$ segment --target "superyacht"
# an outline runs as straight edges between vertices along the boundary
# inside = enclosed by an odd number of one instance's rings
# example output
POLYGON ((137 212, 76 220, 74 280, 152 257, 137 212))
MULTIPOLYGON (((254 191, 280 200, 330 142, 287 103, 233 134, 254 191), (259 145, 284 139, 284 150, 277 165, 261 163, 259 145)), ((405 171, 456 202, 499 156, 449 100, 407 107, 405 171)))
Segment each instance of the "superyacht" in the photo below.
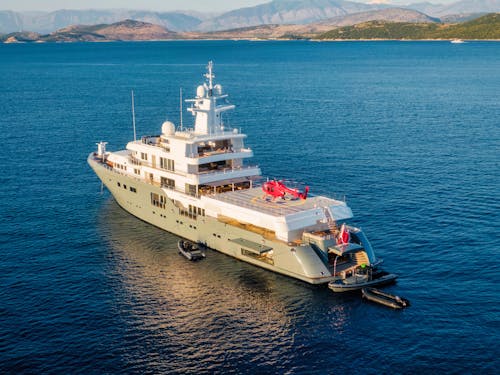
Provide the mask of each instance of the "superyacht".
POLYGON ((309 188, 301 189, 288 186, 282 181, 263 179, 259 166, 249 163, 254 151, 244 145, 246 135, 225 125, 222 114, 234 109, 221 85, 214 82, 213 64, 209 61, 204 83, 197 87, 195 98, 185 100, 189 105, 187 109, 194 117, 193 128, 177 127, 168 120, 161 125, 161 134, 146 136, 128 143, 125 150, 106 151, 106 142, 97 143, 97 151, 88 155, 88 163, 122 208, 138 218, 187 240, 191 241, 260 267, 313 284, 329 283, 330 288, 335 291, 360 289, 367 283, 374 286, 381 275, 380 281, 387 282, 387 274, 381 273, 377 266, 379 262, 367 238, 361 229, 347 223, 354 216, 345 201, 309 194, 309 188))

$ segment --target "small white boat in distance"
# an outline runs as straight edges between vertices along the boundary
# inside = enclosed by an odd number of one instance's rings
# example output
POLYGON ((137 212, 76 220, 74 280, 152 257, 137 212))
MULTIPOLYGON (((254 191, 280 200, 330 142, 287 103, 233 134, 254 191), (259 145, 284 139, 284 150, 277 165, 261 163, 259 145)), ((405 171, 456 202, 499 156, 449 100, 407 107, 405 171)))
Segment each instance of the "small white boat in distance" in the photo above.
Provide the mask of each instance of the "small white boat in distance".
POLYGON ((191 242, 183 240, 179 240, 178 243, 178 247, 180 255, 181 254, 191 261, 195 261, 200 260, 205 258, 205 254, 199 249, 197 245, 191 242))
POLYGON ((465 40, 459 39, 453 39, 452 38, 451 43, 456 44, 466 43, 463 41, 465 40))

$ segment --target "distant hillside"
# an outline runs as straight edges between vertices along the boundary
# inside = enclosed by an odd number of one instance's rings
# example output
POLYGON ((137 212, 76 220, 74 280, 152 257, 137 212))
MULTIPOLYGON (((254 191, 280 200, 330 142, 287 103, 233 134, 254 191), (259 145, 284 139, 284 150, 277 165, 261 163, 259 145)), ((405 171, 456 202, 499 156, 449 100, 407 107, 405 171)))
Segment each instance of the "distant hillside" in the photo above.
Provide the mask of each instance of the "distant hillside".
MULTIPOLYGON (((241 8, 220 14, 212 13, 202 13, 194 11, 162 12, 119 9, 95 10, 59 10, 52 12, 24 12, 0 11, 0 33, 10 33, 18 31, 31 31, 46 34, 73 25, 111 24, 128 19, 159 25, 176 32, 197 31, 217 31, 265 25, 304 25, 356 14, 352 19, 346 18, 342 26, 373 20, 380 20, 402 22, 428 22, 424 20, 419 21, 416 15, 402 14, 401 8, 417 11, 432 18, 446 19, 449 15, 457 22, 468 21, 473 14, 500 12, 500 0, 462 0, 447 5, 424 2, 411 4, 407 6, 398 6, 381 3, 385 0, 376 0, 369 4, 367 0, 363 3, 345 0, 273 0, 266 3, 251 7, 241 8), (363 13, 398 8, 393 14, 393 20, 389 12, 379 17, 362 19, 363 13)), ((337 24, 331 21, 331 25, 337 24)))
POLYGON ((347 26, 332 30, 317 37, 317 39, 344 40, 388 39, 427 39, 428 34, 437 30, 439 26, 437 24, 427 23, 420 23, 420 24, 400 22, 371 21, 351 26, 347 26))
POLYGON ((436 4, 428 2, 415 3, 405 6, 405 8, 417 10, 433 17, 442 17, 450 15, 470 14, 477 13, 487 13, 500 12, 500 0, 461 0, 447 5, 440 4, 436 4))
POLYGON ((500 39, 500 13, 492 13, 474 20, 460 24, 412 23, 373 21, 352 26, 342 27, 320 35, 316 39, 342 39, 346 40, 373 39, 451 39, 455 38, 466 39, 500 39))
POLYGON ((436 38, 450 38, 473 39, 495 39, 500 40, 500 13, 491 13, 468 22, 453 24, 441 28, 437 34, 436 38))
POLYGON ((177 34, 159 25, 155 25, 150 23, 131 20, 126 20, 124 21, 115 23, 110 25, 106 25, 96 30, 96 32, 110 40, 157 40, 170 39, 174 38, 177 34))
POLYGON ((394 19, 397 15, 392 14, 393 10, 389 9, 384 11, 363 13, 356 16, 337 19, 335 22, 353 22, 357 20, 378 17, 379 20, 372 20, 354 25, 341 27, 331 30, 332 25, 319 24, 297 25, 262 25, 228 30, 203 33, 197 32, 176 33, 161 26, 139 21, 127 20, 111 24, 87 25, 70 26, 49 34, 42 35, 32 32, 18 32, 0 36, 0 42, 12 43, 21 42, 76 42, 152 40, 191 39, 322 39, 449 39, 455 38, 468 39, 500 39, 500 13, 492 13, 464 23, 452 24, 437 23, 432 19, 416 12, 403 10, 397 17, 407 20, 419 19, 423 22, 389 22, 380 19, 384 17, 394 19))
POLYGON ((16 32, 10 34, 4 35, 0 35, 0 42, 11 43, 16 43, 35 42, 39 40, 40 38, 40 34, 32 32, 16 32))
POLYGON ((443 6, 442 4, 439 4, 427 2, 420 2, 418 3, 412 3, 408 5, 402 5, 401 7, 418 11, 431 16, 436 16, 436 15, 443 6))
POLYGON ((163 40, 174 39, 177 37, 177 33, 168 30, 161 26, 143 22, 131 20, 120 21, 109 25, 105 24, 88 26, 82 25, 70 26, 49 34, 43 35, 35 33, 19 32, 3 35, 2 40, 9 43, 18 42, 60 42, 97 41, 116 41, 121 40, 125 41, 138 40, 163 40))
POLYGON ((439 9, 439 10, 436 14, 432 14, 440 17, 442 16, 454 14, 466 14, 482 12, 487 13, 500 12, 500 0, 462 0, 457 2, 446 5, 439 9))
POLYGON ((441 22, 444 23, 458 23, 470 21, 478 18, 483 16, 487 14, 487 12, 483 12, 485 13, 470 13, 454 14, 443 16, 440 17, 441 22))
POLYGON ((383 5, 373 5, 342 0, 275 0, 270 2, 252 7, 244 8, 228 12, 212 19, 206 20, 198 26, 198 30, 207 31, 220 30, 253 26, 267 24, 305 24, 315 22, 329 18, 357 12, 372 10, 387 7, 383 5))
POLYGON ((236 39, 274 39, 281 38, 304 39, 314 37, 315 34, 322 33, 331 30, 332 26, 345 26, 375 20, 403 22, 420 23, 431 23, 440 22, 439 19, 429 17, 422 13, 413 10, 397 8, 389 8, 387 9, 356 13, 332 18, 316 23, 302 25, 292 24, 279 25, 279 24, 251 26, 248 27, 202 33, 190 33, 192 38, 236 39))
MULTIPOLYGON (((457 2, 445 5, 426 2, 417 3, 402 7, 393 5, 373 2, 369 4, 343 0, 275 0, 268 3, 246 8, 234 10, 204 21, 198 26, 198 30, 207 31, 223 30, 268 24, 305 24, 316 23, 336 17, 343 17, 356 13, 373 11, 391 8, 405 8, 418 11, 433 18, 441 17, 452 14, 457 15, 464 14, 500 12, 500 0, 461 0, 457 2)), ((404 22, 421 22, 413 19, 404 22)))
POLYGON ((324 20, 319 23, 320 25, 343 26, 348 26, 370 21, 384 21, 397 22, 420 23, 431 23, 440 22, 440 19, 430 17, 425 14, 415 10, 400 8, 389 8, 385 9, 365 12, 356 13, 324 20))
POLYGON ((159 25, 174 31, 182 31, 194 29, 201 23, 201 19, 187 14, 176 12, 157 12, 125 10, 60 10, 48 13, 40 12, 22 12, 0 11, 0 32, 4 33, 29 30, 41 33, 49 33, 75 24, 82 25, 109 24, 121 21, 125 19, 130 19, 159 25))
POLYGON ((197 32, 184 33, 182 36, 186 38, 197 39, 307 39, 313 37, 319 33, 323 33, 331 29, 331 26, 313 24, 307 25, 273 25, 262 25, 218 31, 208 32, 203 33, 197 32))

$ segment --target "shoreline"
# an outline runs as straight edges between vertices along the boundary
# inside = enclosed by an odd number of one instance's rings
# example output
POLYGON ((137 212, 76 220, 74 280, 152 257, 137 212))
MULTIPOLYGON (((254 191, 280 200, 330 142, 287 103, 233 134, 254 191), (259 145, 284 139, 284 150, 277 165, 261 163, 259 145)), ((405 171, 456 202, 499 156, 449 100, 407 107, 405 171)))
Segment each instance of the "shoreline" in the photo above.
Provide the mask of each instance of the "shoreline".
POLYGON ((288 42, 292 41, 313 42, 384 42, 388 41, 401 42, 450 42, 457 39, 461 39, 464 43, 471 42, 500 42, 500 39, 467 39, 457 38, 423 39, 402 39, 384 38, 362 39, 318 39, 306 38, 302 39, 282 38, 184 38, 178 38, 174 39, 156 39, 134 40, 85 40, 63 41, 53 41, 35 40, 31 41, 27 40, 6 40, 0 43, 1 44, 55 44, 78 43, 111 43, 116 42, 120 43, 137 42, 180 42, 184 41, 188 42, 201 41, 230 41, 275 42, 288 42))

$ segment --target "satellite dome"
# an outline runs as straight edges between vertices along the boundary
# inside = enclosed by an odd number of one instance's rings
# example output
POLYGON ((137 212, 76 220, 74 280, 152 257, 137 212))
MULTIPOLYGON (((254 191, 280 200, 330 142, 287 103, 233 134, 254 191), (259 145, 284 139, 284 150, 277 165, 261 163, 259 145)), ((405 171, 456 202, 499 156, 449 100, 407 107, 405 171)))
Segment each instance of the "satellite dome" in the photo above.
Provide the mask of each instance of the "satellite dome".
POLYGON ((196 96, 200 98, 205 96, 205 90, 204 86, 201 85, 197 87, 196 96))
POLYGON ((215 95, 221 95, 222 93, 222 86, 220 84, 216 84, 214 87, 214 91, 215 95))
POLYGON ((168 121, 165 121, 162 125, 162 134, 167 136, 174 135, 175 133, 175 126, 172 122, 168 121))

